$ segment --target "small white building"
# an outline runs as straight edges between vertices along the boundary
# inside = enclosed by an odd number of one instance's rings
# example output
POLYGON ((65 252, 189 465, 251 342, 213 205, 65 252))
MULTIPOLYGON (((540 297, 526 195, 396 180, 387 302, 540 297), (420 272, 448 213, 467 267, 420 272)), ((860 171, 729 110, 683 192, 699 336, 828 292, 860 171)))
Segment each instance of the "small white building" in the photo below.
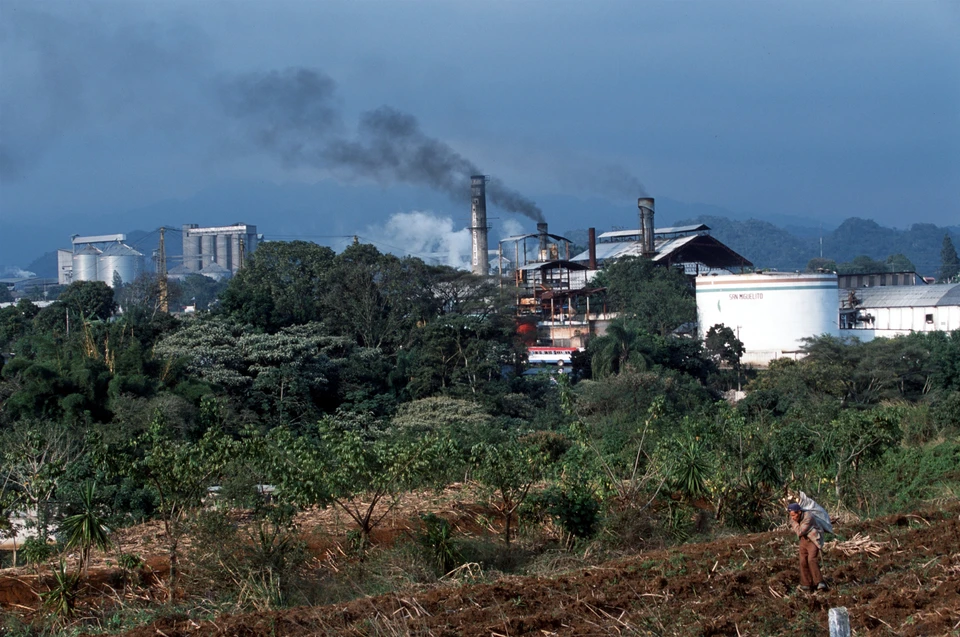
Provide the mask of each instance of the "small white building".
POLYGON ((702 339, 713 325, 722 324, 734 330, 745 347, 742 363, 764 367, 772 360, 785 357, 796 358, 801 355, 802 339, 826 334, 839 337, 838 302, 838 282, 836 273, 814 274, 764 272, 738 275, 706 275, 695 278, 699 333, 702 339))
POLYGON ((864 342, 877 337, 890 337, 908 334, 912 332, 949 331, 960 330, 960 284, 868 287, 839 291, 840 319, 840 335, 856 337, 864 342))

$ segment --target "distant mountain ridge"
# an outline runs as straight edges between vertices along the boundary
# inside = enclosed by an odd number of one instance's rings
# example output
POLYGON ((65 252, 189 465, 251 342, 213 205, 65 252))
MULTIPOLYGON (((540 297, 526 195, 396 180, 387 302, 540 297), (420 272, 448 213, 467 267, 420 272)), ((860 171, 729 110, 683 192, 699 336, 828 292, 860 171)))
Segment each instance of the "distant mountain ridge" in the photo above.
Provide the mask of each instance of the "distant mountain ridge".
MULTIPOLYGON (((883 262, 890 255, 901 253, 912 261, 921 275, 935 276, 940 266, 940 252, 944 235, 949 233, 955 246, 960 247, 960 226, 940 227, 933 224, 916 224, 905 230, 884 227, 871 220, 853 217, 843 221, 837 228, 823 232, 823 257, 834 260, 838 263, 851 261, 855 256, 864 255, 883 262)), ((678 225, 705 224, 710 227, 712 235, 754 263, 757 268, 770 268, 780 270, 803 270, 811 258, 821 256, 819 236, 802 236, 766 221, 754 219, 736 220, 720 216, 706 215, 667 222, 678 225)), ((159 233, 134 230, 127 233, 129 244, 144 254, 146 268, 153 269, 152 256, 157 247, 159 233)), ((56 252, 48 252, 28 265, 25 269, 43 277, 56 277, 56 252)), ((166 252, 172 256, 182 254, 179 232, 171 231, 166 234, 166 252)), ((564 231, 566 236, 578 243, 585 243, 586 229, 564 231)))
MULTIPOLYGON (((865 255, 879 261, 885 261, 890 255, 903 254, 915 265, 918 273, 925 276, 936 276, 941 263, 940 254, 944 235, 950 235, 955 246, 960 246, 960 228, 955 226, 939 227, 934 224, 917 223, 905 230, 884 227, 872 220, 853 217, 845 220, 835 229, 822 232, 822 256, 838 263, 851 261, 856 256, 865 255)), ((752 261, 759 268, 772 268, 782 270, 803 270, 810 259, 821 256, 820 238, 816 236, 800 236, 768 222, 752 219, 742 221, 712 216, 702 216, 677 222, 684 224, 704 223, 710 227, 713 236, 752 261)))

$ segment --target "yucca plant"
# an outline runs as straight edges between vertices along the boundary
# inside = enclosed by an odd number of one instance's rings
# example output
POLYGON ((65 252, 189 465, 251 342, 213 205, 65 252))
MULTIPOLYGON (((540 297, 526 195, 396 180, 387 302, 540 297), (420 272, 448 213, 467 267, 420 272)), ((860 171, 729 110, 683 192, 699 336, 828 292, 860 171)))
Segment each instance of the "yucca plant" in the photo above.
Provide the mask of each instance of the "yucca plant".
POLYGON ((76 609, 76 603, 79 592, 80 573, 68 573, 64 562, 61 558, 58 568, 53 572, 54 584, 49 591, 40 593, 44 606, 56 616, 64 618, 73 615, 76 609))
POLYGON ((81 511, 64 519, 61 523, 60 530, 66 537, 66 548, 79 547, 84 573, 88 567, 91 549, 95 547, 105 551, 110 547, 109 530, 104 523, 96 507, 95 498, 96 487, 95 483, 88 481, 80 488, 80 499, 81 511))
POLYGON ((692 500, 706 496, 709 492, 708 483, 712 469, 706 446, 699 438, 689 438, 679 443, 679 452, 671 472, 674 486, 685 498, 692 500))

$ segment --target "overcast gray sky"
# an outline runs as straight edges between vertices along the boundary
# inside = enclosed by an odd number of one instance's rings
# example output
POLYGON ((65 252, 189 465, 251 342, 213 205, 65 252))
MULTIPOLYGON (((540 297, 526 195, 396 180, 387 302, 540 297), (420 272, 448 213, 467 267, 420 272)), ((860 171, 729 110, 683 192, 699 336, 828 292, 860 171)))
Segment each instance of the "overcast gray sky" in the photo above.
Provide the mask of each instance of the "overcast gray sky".
POLYGON ((245 180, 306 184, 334 180, 362 188, 388 188, 400 181, 427 182, 408 168, 370 168, 376 132, 357 130, 363 114, 383 106, 416 117, 420 132, 529 199, 557 194, 633 199, 641 181, 650 194, 751 212, 802 216, 814 222, 860 215, 900 228, 915 222, 960 224, 960 2, 731 2, 415 1, 288 2, 278 1, 47 2, 0 0, 0 229, 9 224, 133 209, 171 198, 187 198, 217 183, 245 180))

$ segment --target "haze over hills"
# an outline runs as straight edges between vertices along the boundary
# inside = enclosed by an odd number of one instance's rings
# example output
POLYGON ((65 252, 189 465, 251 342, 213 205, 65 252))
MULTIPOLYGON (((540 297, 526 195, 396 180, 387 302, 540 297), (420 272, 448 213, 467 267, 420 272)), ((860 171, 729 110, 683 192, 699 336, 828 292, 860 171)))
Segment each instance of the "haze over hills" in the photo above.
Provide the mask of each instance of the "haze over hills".
MULTIPOLYGON (((222 183, 184 199, 160 201, 135 210, 98 214, 93 211, 78 211, 61 217, 55 224, 31 225, 29 221, 16 221, 2 239, 2 266, 18 266, 41 276, 56 276, 56 248, 69 247, 72 234, 126 233, 129 244, 144 254, 149 264, 157 246, 159 226, 173 228, 166 235, 166 249, 172 268, 182 251, 179 228, 182 224, 225 225, 237 222, 252 223, 269 240, 309 240, 341 250, 356 235, 388 252, 418 251, 399 239, 386 240, 383 230, 393 215, 418 210, 430 212, 437 221, 435 232, 461 232, 468 224, 468 201, 456 202, 428 190, 402 186, 384 188, 323 182, 310 185, 244 181, 222 183), (445 230, 439 222, 447 218, 445 230)), ((658 227, 697 223, 709 225, 713 235, 759 266, 787 270, 803 269, 811 258, 820 256, 820 236, 823 241, 823 255, 842 263, 862 254, 881 261, 895 253, 904 253, 922 274, 935 274, 940 262, 939 252, 944 234, 950 232, 956 245, 960 245, 960 229, 918 223, 905 230, 884 227, 871 220, 852 217, 838 225, 785 215, 742 213, 711 204, 682 202, 665 196, 656 199, 658 227)), ((600 232, 638 226, 635 202, 552 194, 538 197, 552 232, 566 235, 584 245, 588 223, 600 232)), ((491 209, 492 238, 535 229, 530 220, 491 209)))

